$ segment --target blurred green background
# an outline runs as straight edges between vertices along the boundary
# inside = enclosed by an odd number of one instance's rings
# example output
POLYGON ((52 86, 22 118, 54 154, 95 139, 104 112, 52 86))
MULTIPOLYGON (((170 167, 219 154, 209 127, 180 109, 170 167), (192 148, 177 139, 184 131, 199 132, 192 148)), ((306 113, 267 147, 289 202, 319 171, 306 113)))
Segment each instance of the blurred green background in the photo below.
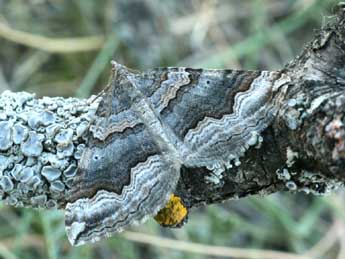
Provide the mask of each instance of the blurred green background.
MULTIPOLYGON (((114 59, 132 68, 141 69, 160 66, 187 66, 207 68, 227 68, 273 70, 281 68, 298 54, 313 35, 325 22, 329 21, 338 1, 324 0, 289 0, 213 1, 209 0, 169 1, 149 0, 143 1, 111 0, 0 0, 0 93, 6 89, 34 92, 39 96, 77 96, 83 98, 97 92, 105 86, 110 69, 109 60, 114 59)), ((0 205, 0 258, 9 258, 158 258, 297 258, 297 254, 312 258, 345 258, 345 210, 343 193, 339 192, 325 197, 316 197, 302 193, 280 193, 265 197, 253 197, 192 210, 188 224, 181 229, 173 230, 160 227, 151 219, 145 224, 96 244, 74 248, 70 246, 65 236, 62 212, 12 208, 0 205), (271 250, 281 251, 287 254, 272 254, 271 250)))

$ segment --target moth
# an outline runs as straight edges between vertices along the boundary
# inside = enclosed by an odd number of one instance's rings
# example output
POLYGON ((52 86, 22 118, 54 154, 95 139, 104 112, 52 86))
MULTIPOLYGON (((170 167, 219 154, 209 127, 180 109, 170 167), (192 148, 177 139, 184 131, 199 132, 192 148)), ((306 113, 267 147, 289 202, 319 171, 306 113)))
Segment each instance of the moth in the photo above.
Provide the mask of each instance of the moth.
POLYGON ((113 61, 113 69, 109 87, 105 90, 98 108, 94 125, 90 129, 90 139, 78 166, 78 170, 71 189, 68 194, 68 202, 65 211, 65 222, 68 238, 74 246, 96 241, 144 221, 149 217, 154 215, 163 207, 174 190, 179 179, 181 166, 192 167, 204 167, 220 175, 231 167, 239 164, 239 159, 250 146, 256 145, 261 132, 272 122, 276 111, 272 102, 274 95, 273 83, 280 76, 280 72, 224 70, 212 70, 185 68, 159 68, 140 72, 131 70, 113 61))

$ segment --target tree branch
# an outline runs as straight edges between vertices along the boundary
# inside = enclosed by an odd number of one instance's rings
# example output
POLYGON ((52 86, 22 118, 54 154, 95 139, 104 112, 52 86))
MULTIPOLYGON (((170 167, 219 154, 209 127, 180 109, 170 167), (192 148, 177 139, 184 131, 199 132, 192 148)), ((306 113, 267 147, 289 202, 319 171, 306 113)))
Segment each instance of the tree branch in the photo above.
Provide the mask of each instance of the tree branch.
POLYGON ((344 28, 344 11, 340 10, 338 17, 330 24, 321 30, 312 42, 308 44, 302 54, 284 68, 281 72, 285 74, 288 81, 287 86, 279 90, 283 92, 275 103, 279 108, 278 114, 271 126, 263 132, 263 142, 260 149, 250 149, 242 159, 239 167, 231 169, 222 177, 222 183, 215 185, 209 183, 204 176, 210 173, 206 170, 184 168, 178 187, 178 194, 183 197, 183 201, 190 207, 203 203, 219 202, 226 199, 235 199, 255 194, 263 195, 279 191, 302 191, 315 194, 323 194, 344 185, 345 177, 345 131, 344 122, 345 100, 345 78, 344 65, 345 61, 344 28))
POLYGON ((74 98, 65 99, 60 97, 53 98, 45 97, 35 100, 34 95, 25 92, 13 93, 5 90, 0 96, 0 195, 4 203, 15 206, 47 208, 63 208, 66 202, 66 194, 72 184, 73 177, 76 173, 78 162, 85 147, 89 128, 94 119, 97 103, 92 96, 89 100, 81 100, 74 98))
POLYGON ((264 195, 279 191, 302 191, 318 195, 323 194, 344 185, 345 175, 345 73, 344 69, 345 63, 345 24, 344 10, 342 8, 334 21, 321 30, 312 42, 307 45, 301 55, 291 62, 281 71, 286 77, 287 81, 285 86, 280 89, 281 94, 275 102, 279 111, 272 125, 263 132, 263 141, 260 149, 250 148, 242 159, 239 167, 233 168, 223 175, 222 181, 218 184, 210 184, 205 176, 211 173, 204 169, 194 169, 184 168, 178 187, 178 194, 183 197, 184 203, 189 207, 205 203, 219 202, 228 199, 235 199, 255 194, 264 195))
MULTIPOLYGON (((313 41, 307 45, 302 54, 280 71, 273 72, 278 75, 270 86, 275 93, 270 103, 275 111, 273 118, 251 145, 247 143, 242 156, 232 162, 234 166, 219 174, 205 166, 195 166, 187 163, 182 165, 179 180, 174 194, 180 197, 187 208, 256 194, 265 195, 279 191, 302 191, 315 194, 323 194, 343 186, 345 178, 345 58, 345 13, 342 8, 332 22, 320 31, 313 41)), ((82 152, 89 143, 91 128, 100 119, 96 112, 99 102, 93 97, 88 100, 53 98, 36 99, 28 93, 12 93, 6 90, 0 97, 0 194, 5 203, 17 206, 55 208, 64 208, 66 203, 75 201, 68 194, 73 182, 82 152)))

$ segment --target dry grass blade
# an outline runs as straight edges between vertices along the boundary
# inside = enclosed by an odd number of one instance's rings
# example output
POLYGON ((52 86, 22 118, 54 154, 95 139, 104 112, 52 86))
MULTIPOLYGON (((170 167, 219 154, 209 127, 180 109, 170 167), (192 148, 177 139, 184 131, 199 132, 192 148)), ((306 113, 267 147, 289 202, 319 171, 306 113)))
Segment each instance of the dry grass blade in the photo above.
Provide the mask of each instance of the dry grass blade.
MULTIPOLYGON (((34 234, 30 234, 23 236, 21 246, 21 248, 30 248, 28 247, 34 248, 40 251, 43 251, 45 247, 45 244, 43 239, 42 236, 34 234)), ((13 249, 15 244, 15 240, 13 238, 10 238, 6 239, 2 239, 0 244, 2 244, 6 249, 11 250, 13 249)))
POLYGON ((326 234, 312 247, 305 253, 304 254, 305 256, 309 256, 313 258, 323 255, 330 249, 331 249, 338 239, 337 233, 339 226, 335 221, 332 226, 331 226, 326 234))
POLYGON ((336 228, 338 239, 339 237, 339 243, 340 247, 339 252, 337 258, 338 259, 343 259, 345 256, 345 237, 344 235, 345 225, 344 221, 340 220, 337 220, 337 230, 336 228))
POLYGON ((13 259, 17 259, 18 257, 13 254, 6 246, 1 243, 0 244, 0 257, 2 258, 13 259))
POLYGON ((0 37, 1 37, 14 42, 20 44, 30 47, 53 53, 60 53, 81 52, 94 50, 98 50, 103 46, 104 42, 104 36, 90 36, 86 37, 66 38, 50 38, 39 35, 36 35, 21 31, 13 29, 4 23, 0 23, 0 37))
POLYGON ((127 231, 122 235, 128 240, 140 243, 152 245, 159 247, 188 252, 201 254, 211 256, 227 257, 231 258, 256 259, 311 259, 311 257, 289 253, 270 250, 252 249, 233 248, 229 247, 216 246, 212 246, 206 245, 183 241, 181 241, 165 238, 139 233, 132 232, 127 231))

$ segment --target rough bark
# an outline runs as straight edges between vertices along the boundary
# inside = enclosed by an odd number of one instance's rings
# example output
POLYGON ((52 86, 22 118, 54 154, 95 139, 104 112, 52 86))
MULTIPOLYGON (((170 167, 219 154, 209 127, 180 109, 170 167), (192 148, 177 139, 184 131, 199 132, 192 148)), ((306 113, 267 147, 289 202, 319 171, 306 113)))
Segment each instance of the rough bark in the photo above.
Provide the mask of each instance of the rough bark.
POLYGON ((224 183, 217 185, 213 185, 206 181, 204 175, 208 174, 207 170, 184 168, 178 187, 178 193, 189 208, 204 203, 220 202, 227 199, 235 199, 255 194, 264 195, 279 191, 300 191, 320 195, 343 186, 345 178, 345 84, 345 31, 344 27, 345 19, 344 10, 340 8, 338 16, 333 18, 333 21, 319 31, 314 40, 307 45, 301 55, 287 65, 281 72, 287 75, 288 86, 280 89, 282 93, 276 103, 279 108, 279 112, 274 122, 263 134, 263 141, 261 148, 248 150, 239 167, 231 169, 223 178, 224 183))
MULTIPOLYGON (((217 181, 209 181, 214 175, 207 168, 191 168, 183 167, 175 194, 181 197, 187 208, 257 194, 264 195, 279 191, 302 191, 315 194, 323 194, 344 185, 345 176, 345 54, 345 13, 342 8, 336 18, 328 25, 319 31, 314 40, 306 46, 302 54, 280 71, 284 76, 285 84, 280 89, 274 102, 279 111, 273 123, 262 134, 262 143, 255 148, 250 148, 240 160, 241 164, 227 171, 217 181)), ((63 151, 70 143, 59 144, 55 138, 48 137, 42 142, 37 159, 21 159, 24 144, 9 141, 10 147, 0 147, 1 177, 0 185, 2 197, 7 203, 18 206, 59 207, 63 208, 67 200, 63 192, 59 192, 51 186, 58 187, 60 183, 53 185, 56 177, 39 175, 45 164, 38 158, 45 152, 56 154, 63 151), (14 168, 15 163, 21 163, 25 167, 38 167, 37 174, 40 179, 40 187, 33 190, 24 190, 25 175, 18 175, 16 180, 9 172, 14 168), (44 199, 37 201, 33 202, 33 198, 38 196, 44 199)), ((24 110, 37 112, 45 105, 49 106, 55 103, 73 117, 60 115, 61 109, 50 109, 51 113, 57 118, 61 129, 71 129, 76 136, 71 142, 74 147, 85 143, 85 137, 78 136, 76 125, 72 125, 71 120, 84 118, 87 125, 94 118, 85 119, 86 114, 92 102, 87 100, 49 99, 48 104, 42 104, 44 99, 33 101, 21 109, 8 108, 23 96, 28 96, 24 93, 11 94, 13 99, 12 104, 5 102, 1 103, 0 123, 3 135, 7 127, 12 128, 18 122, 28 122, 28 118, 23 117, 24 110), (80 112, 70 111, 80 105, 80 112)), ((68 190, 68 177, 63 176, 63 172, 71 165, 77 166, 78 162, 73 153, 65 160, 67 161, 60 169, 62 175, 59 179, 68 190)), ((47 126, 44 121, 34 118, 29 130, 33 134, 40 134, 40 125, 47 126)), ((1 95, 3 100, 7 99, 8 92, 1 95)), ((6 140, 2 134, 0 141, 6 144, 6 140)), ((65 159, 62 154, 58 160, 65 159)))

